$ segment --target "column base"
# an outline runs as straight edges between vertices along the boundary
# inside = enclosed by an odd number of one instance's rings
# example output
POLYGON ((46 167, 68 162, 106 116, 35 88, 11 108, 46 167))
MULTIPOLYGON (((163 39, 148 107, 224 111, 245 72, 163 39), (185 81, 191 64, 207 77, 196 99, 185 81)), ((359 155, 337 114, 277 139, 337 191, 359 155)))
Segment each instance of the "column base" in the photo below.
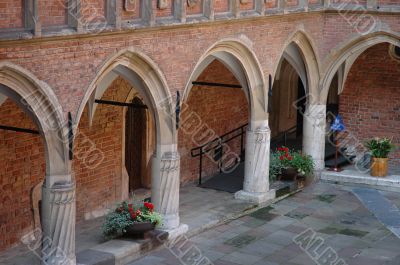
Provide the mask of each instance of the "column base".
POLYGON ((243 200, 249 202, 260 204, 276 198, 275 190, 273 189, 266 192, 259 193, 255 192, 249 192, 242 190, 239 191, 235 193, 235 199, 243 200))
POLYGON ((178 237, 187 233, 188 231, 188 225, 184 224, 180 224, 178 227, 171 229, 164 230, 162 231, 168 232, 168 240, 174 239, 178 237))

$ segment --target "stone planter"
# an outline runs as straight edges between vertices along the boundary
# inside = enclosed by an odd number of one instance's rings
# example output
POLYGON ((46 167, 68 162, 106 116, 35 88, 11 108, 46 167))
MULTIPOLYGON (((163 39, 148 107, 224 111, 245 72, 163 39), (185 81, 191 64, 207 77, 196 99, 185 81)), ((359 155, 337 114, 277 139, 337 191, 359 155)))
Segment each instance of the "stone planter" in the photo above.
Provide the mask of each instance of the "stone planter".
POLYGON ((379 177, 383 177, 387 176, 388 172, 388 158, 378 158, 372 157, 371 164, 371 173, 370 171, 371 176, 379 177))
POLYGON ((155 228, 155 224, 148 222, 137 222, 132 225, 126 228, 126 233, 125 231, 124 236, 135 238, 139 238, 141 239, 146 238, 149 236, 149 232, 153 231, 155 228))
POLYGON ((296 180, 298 173, 296 169, 294 168, 287 168, 282 170, 282 173, 279 179, 279 180, 284 181, 292 181, 296 180))

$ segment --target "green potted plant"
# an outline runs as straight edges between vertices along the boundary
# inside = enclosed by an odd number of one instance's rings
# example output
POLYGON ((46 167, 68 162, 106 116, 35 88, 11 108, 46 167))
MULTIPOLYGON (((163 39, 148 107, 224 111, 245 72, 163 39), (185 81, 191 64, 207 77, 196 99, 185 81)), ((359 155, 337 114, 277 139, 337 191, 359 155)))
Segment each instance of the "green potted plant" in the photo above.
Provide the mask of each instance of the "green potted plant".
POLYGON ((370 172, 371 176, 383 177, 387 175, 388 171, 388 157, 389 153, 395 149, 395 144, 394 146, 389 138, 376 138, 368 140, 365 144, 366 148, 370 150, 372 158, 371 161, 371 167, 370 165, 371 170, 370 172))
POLYGON ((277 177, 281 180, 296 180, 298 176, 304 177, 312 175, 314 168, 314 163, 311 156, 305 155, 298 151, 292 151, 285 147, 280 147, 274 152, 272 152, 270 160, 270 176, 271 174, 273 179, 277 177))
POLYGON ((118 237, 124 235, 144 238, 148 231, 154 230, 156 226, 160 225, 162 222, 162 218, 160 214, 154 211, 154 205, 149 202, 143 202, 135 203, 132 201, 124 201, 118 204, 114 210, 108 214, 102 228, 105 238, 110 239, 118 237))

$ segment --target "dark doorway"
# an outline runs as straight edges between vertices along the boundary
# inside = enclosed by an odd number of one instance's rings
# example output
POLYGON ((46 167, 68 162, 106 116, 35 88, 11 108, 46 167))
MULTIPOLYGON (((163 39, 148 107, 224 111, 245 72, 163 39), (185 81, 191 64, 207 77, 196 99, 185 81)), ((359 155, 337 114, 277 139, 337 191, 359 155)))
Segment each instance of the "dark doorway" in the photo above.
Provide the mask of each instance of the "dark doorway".
POLYGON ((139 97, 135 97, 131 102, 136 106, 143 106, 143 108, 139 107, 129 107, 126 115, 125 144, 125 164, 129 177, 129 193, 135 190, 143 187, 143 183, 145 164, 145 155, 144 153, 145 149, 147 125, 146 112, 145 106, 139 97))
POLYGON ((298 80, 298 88, 297 95, 298 95, 296 103, 297 111, 297 121, 296 136, 298 137, 302 136, 303 132, 303 117, 305 112, 306 104, 306 100, 305 89, 302 81, 300 77, 298 80))

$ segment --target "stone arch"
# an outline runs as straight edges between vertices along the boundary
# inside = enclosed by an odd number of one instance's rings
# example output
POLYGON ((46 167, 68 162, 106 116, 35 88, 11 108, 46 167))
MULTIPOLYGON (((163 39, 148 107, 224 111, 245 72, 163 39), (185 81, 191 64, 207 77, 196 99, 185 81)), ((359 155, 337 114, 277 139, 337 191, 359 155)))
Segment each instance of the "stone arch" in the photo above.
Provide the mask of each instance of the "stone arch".
POLYGON ((283 46, 279 60, 275 68, 272 76, 274 77, 279 74, 279 72, 283 59, 286 59, 292 66, 296 71, 298 75, 301 79, 307 94, 312 94, 314 99, 318 95, 318 91, 317 91, 320 73, 319 60, 318 56, 315 52, 316 50, 312 40, 306 32, 302 30, 297 30, 288 37, 283 46))
POLYGON ((98 73, 87 89, 85 95, 80 104, 74 124, 78 124, 84 110, 86 104, 88 104, 89 110, 89 115, 93 116, 96 108, 94 102, 96 96, 101 96, 107 88, 117 76, 121 76, 129 82, 132 86, 136 88, 143 97, 146 105, 151 106, 149 109, 155 119, 157 133, 156 137, 157 143, 157 152, 162 152, 162 145, 176 145, 177 139, 175 125, 175 110, 173 106, 171 94, 164 75, 154 62, 145 54, 133 48, 129 48, 121 51, 109 58, 98 71, 98 73))
POLYGON ((203 53, 190 76, 185 88, 183 95, 183 101, 187 100, 187 99, 192 87, 192 82, 195 81, 204 70, 212 61, 216 59, 223 63, 226 68, 229 69, 240 83, 248 99, 250 107, 250 114, 251 126, 255 127, 259 125, 259 122, 267 119, 268 100, 267 99, 267 91, 265 79, 261 66, 254 52, 249 47, 252 45, 239 38, 226 38, 215 43, 203 53))
POLYGON ((337 48, 327 57, 326 70, 320 84, 321 90, 321 94, 320 101, 325 103, 327 101, 330 85, 336 73, 338 73, 339 85, 339 93, 341 92, 347 76, 353 64, 360 55, 369 48, 380 43, 389 43, 395 45, 400 46, 400 36, 389 32, 374 32, 364 36, 355 38, 350 40, 337 48))
POLYGON ((246 135, 246 153, 243 189, 235 194, 235 198, 258 203, 264 202, 275 197, 274 191, 269 191, 269 153, 270 131, 268 123, 268 96, 265 78, 260 64, 255 54, 251 49, 252 44, 250 40, 243 36, 239 38, 228 38, 220 40, 207 49, 199 59, 186 85, 183 95, 184 102, 188 97, 192 87, 192 82, 196 80, 209 64, 215 59, 220 61, 233 74, 240 84, 245 93, 249 103, 249 111, 250 115, 246 135))
POLYGON ((88 103, 89 115, 93 115, 95 111, 95 99, 102 94, 117 76, 121 76, 133 87, 137 90, 143 99, 154 119, 156 130, 156 150, 152 157, 151 176, 151 197, 157 211, 163 215, 163 220, 162 229, 168 230, 181 229, 185 230, 188 227, 180 225, 179 212, 179 177, 180 157, 177 151, 177 140, 175 120, 175 108, 171 94, 165 78, 162 72, 151 58, 135 48, 121 50, 121 51, 108 58, 98 71, 98 73, 90 84, 80 105, 75 120, 75 124, 79 123, 85 107, 88 103))
POLYGON ((62 109, 58 102, 57 97, 49 86, 43 82, 38 80, 34 75, 21 67, 11 63, 5 62, 0 62, 0 92, 10 98, 30 116, 36 124, 44 140, 46 165, 46 173, 47 177, 46 186, 50 187, 58 180, 64 180, 63 178, 70 173, 70 165, 68 155, 68 142, 66 130, 62 109))

